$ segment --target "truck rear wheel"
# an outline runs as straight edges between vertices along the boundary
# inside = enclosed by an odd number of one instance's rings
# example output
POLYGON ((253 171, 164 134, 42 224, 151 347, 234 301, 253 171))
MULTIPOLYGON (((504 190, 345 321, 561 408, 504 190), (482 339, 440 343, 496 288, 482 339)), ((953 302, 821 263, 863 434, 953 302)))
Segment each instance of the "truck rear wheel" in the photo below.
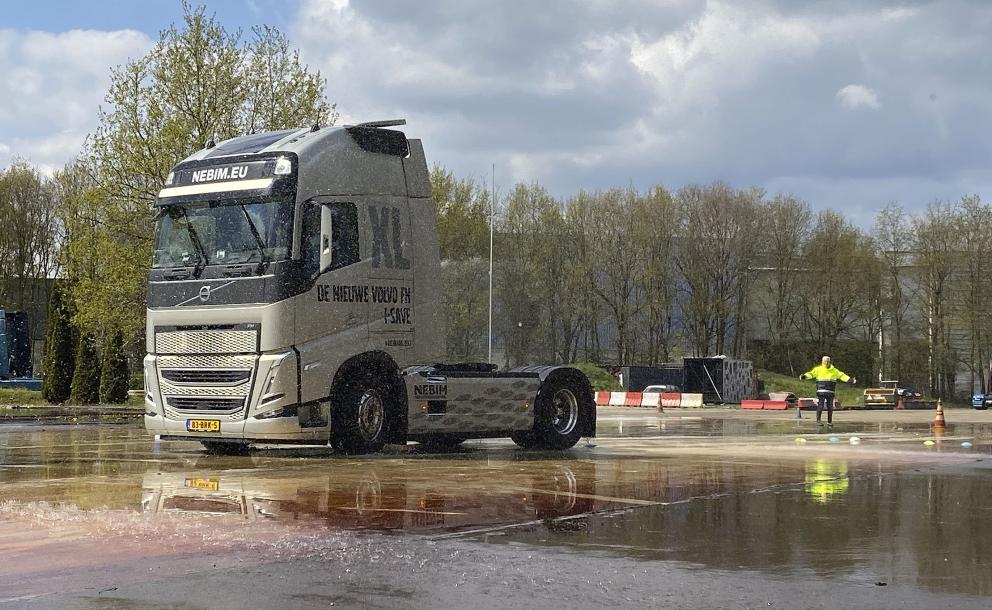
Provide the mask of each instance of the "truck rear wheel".
POLYGON ((569 377, 549 378, 541 388, 535 407, 535 422, 533 431, 515 432, 511 437, 516 444, 524 448, 554 449, 558 450, 572 448, 581 437, 583 412, 582 405, 579 398, 582 394, 582 385, 569 377))
POLYGON ((332 444, 335 449, 352 454, 379 452, 384 447, 387 430, 387 419, 392 412, 389 385, 377 380, 365 379, 348 388, 341 403, 333 406, 332 435, 332 444))
POLYGON ((511 433, 511 438, 515 444, 524 449, 534 449, 539 447, 539 443, 536 434, 532 431, 519 431, 511 433))

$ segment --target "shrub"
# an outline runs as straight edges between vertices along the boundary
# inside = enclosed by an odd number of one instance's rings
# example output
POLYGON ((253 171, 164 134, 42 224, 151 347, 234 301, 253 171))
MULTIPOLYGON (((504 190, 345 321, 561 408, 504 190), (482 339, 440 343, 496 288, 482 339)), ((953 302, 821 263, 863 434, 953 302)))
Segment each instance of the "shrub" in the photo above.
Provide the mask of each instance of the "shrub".
POLYGON ((123 345, 123 339, 120 331, 116 331, 109 334, 103 348, 99 394, 102 403, 121 404, 127 401, 129 382, 129 374, 127 360, 123 345))
POLYGON ((578 363, 567 365, 578 369, 586 375, 595 391, 618 391, 622 389, 616 378, 606 370, 600 367, 590 363, 578 363))
POLYGON ((96 350, 94 337, 90 334, 85 334, 80 337, 76 354, 76 366, 72 380, 71 399, 74 403, 84 405, 98 403, 100 398, 100 364, 96 350))
POLYGON ((44 399, 50 403, 64 403, 70 396, 75 368, 75 353, 78 334, 72 322, 73 312, 71 302, 62 282, 55 282, 50 298, 48 309, 48 332, 46 338, 44 358, 44 375, 41 392, 44 399))

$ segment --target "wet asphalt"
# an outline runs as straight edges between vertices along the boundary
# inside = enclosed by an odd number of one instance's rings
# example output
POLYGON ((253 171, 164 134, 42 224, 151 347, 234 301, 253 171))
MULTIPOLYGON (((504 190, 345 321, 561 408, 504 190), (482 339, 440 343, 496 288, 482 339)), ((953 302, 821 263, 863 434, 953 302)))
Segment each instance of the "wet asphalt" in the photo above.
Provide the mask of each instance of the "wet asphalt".
POLYGON ((598 437, 565 452, 524 452, 505 440, 470 441, 452 451, 430 453, 413 444, 372 456, 339 456, 324 448, 257 448, 250 456, 207 456, 198 443, 155 440, 130 418, 8 420, 0 424, 0 607, 228 608, 309 607, 643 607, 990 607, 992 600, 992 417, 977 412, 943 432, 934 430, 925 416, 913 413, 839 417, 832 431, 784 415, 721 410, 658 413, 640 409, 601 409, 598 437))

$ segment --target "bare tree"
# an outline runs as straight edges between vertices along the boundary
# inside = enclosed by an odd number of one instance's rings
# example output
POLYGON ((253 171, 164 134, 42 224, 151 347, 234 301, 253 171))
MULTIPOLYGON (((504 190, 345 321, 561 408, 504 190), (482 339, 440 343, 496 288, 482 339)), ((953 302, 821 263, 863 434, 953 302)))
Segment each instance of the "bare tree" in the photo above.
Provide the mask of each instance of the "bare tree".
POLYGON ((953 395, 955 360, 952 348, 949 318, 951 306, 950 294, 956 259, 960 250, 960 237, 952 206, 945 203, 936 202, 929 205, 923 214, 913 219, 914 257, 918 283, 920 287, 921 307, 927 329, 929 389, 933 395, 948 397, 953 395))
POLYGON ((882 282, 880 307, 881 317, 878 368, 880 376, 892 376, 896 379, 905 379, 904 362, 905 342, 909 328, 908 314, 915 296, 912 284, 908 283, 906 276, 912 262, 910 219, 899 204, 889 203, 876 216, 873 233, 881 265, 882 282))
MULTIPOLYGON (((0 282, 0 305, 19 310, 35 310, 32 304, 48 302, 43 280, 56 277, 59 267, 59 253, 64 236, 63 226, 58 215, 58 201, 52 180, 47 178, 26 162, 16 160, 0 174, 0 246, 0 278, 6 281, 0 282)), ((38 337, 42 321, 38 315, 32 317, 32 336, 38 337)))
POLYGON ((985 372, 992 355, 992 304, 988 295, 989 280, 992 269, 992 207, 982 202, 976 194, 962 198, 957 207, 955 219, 961 244, 960 280, 957 292, 957 316, 966 335, 967 353, 964 363, 970 374, 970 386, 984 392, 988 390, 986 386, 985 372))
POLYGON ((695 354, 704 355, 729 352, 736 356, 743 351, 750 269, 753 263, 756 226, 762 193, 757 190, 735 190, 722 182, 706 186, 688 186, 677 192, 676 198, 680 220, 680 233, 674 258, 676 268, 683 282, 679 295, 679 304, 685 319, 684 325, 695 354))
POLYGON ((828 211, 819 213, 811 234, 805 257, 801 300, 803 336, 822 345, 832 346, 844 335, 853 331, 863 319, 865 309, 864 304, 869 286, 866 282, 874 257, 874 250, 869 238, 837 212, 828 211))

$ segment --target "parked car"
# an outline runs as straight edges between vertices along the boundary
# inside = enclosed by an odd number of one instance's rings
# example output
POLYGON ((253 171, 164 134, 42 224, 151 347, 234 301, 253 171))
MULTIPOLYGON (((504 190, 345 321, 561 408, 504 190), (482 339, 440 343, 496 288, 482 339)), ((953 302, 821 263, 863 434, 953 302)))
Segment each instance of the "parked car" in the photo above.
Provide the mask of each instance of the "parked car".
POLYGON ((676 385, 662 384, 656 385, 650 385, 646 387, 643 391, 645 393, 659 393, 680 392, 680 388, 676 385))
POLYGON ((921 399, 923 396, 923 394, 914 388, 907 386, 897 388, 897 394, 904 399, 909 400, 921 399))
MULTIPOLYGON (((978 410, 984 410, 988 408, 988 406, 985 401, 986 397, 987 396, 983 393, 980 392, 973 394, 971 403, 974 408, 978 410)), ((989 396, 992 398, 992 395, 989 396)))

